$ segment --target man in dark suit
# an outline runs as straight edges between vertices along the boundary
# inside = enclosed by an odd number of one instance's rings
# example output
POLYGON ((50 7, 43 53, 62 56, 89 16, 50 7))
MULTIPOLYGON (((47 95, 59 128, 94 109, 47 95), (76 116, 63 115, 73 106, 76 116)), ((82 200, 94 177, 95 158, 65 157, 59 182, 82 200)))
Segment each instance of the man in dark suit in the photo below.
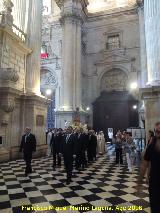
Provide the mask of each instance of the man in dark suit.
POLYGON ((77 170, 84 169, 84 168, 86 164, 86 160, 85 155, 86 146, 85 133, 84 135, 83 130, 84 129, 80 128, 78 129, 77 129, 75 134, 76 138, 76 149, 75 147, 76 151, 76 168, 77 170))
POLYGON ((96 160, 96 156, 97 142, 97 138, 95 134, 94 130, 90 130, 89 132, 88 143, 87 152, 88 158, 88 162, 93 162, 91 161, 96 160))
POLYGON ((73 160, 75 156, 75 147, 76 139, 74 133, 73 135, 73 131, 72 127, 68 127, 66 131, 66 133, 64 137, 63 143, 62 152, 64 159, 64 163, 67 175, 67 179, 66 181, 67 185, 70 184, 72 176, 73 164, 73 160))
POLYGON ((57 130, 56 131, 52 136, 51 140, 51 144, 53 152, 53 169, 54 171, 57 164, 59 165, 57 166, 61 166, 61 158, 62 148, 64 137, 62 130, 63 129, 59 129, 57 130))
POLYGON ((36 141, 35 134, 34 136, 31 132, 31 128, 28 127, 25 129, 25 133, 22 137, 20 148, 20 152, 22 152, 23 150, 24 159, 26 163, 25 176, 26 176, 30 173, 32 173, 31 161, 32 159, 32 152, 35 152, 36 150, 36 141))

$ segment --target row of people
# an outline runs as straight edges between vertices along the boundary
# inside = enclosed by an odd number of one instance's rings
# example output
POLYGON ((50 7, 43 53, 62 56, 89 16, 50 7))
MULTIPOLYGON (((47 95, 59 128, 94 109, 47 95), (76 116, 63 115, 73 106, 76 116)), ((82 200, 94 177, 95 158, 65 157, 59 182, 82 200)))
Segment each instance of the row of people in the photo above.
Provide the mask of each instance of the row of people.
MULTIPOLYGON (((58 138, 59 143, 57 144, 61 144, 61 135, 64 135, 62 134, 66 132, 60 128, 59 129, 53 128, 55 129, 49 129, 46 134, 46 139, 48 146, 47 152, 47 156, 51 156, 54 150, 53 149, 52 143, 53 141, 52 135, 54 136, 59 135, 58 138)), ((103 131, 99 131, 98 134, 96 131, 95 135, 97 138, 97 154, 104 154, 106 152, 105 147, 105 139, 103 131)), ((79 130, 76 128, 74 131, 75 135, 77 131, 77 134, 79 130)), ((81 129, 81 133, 84 133, 84 131, 85 130, 81 129)), ((85 133, 87 133, 86 130, 85 133)))
POLYGON ((87 133, 83 132, 83 129, 79 128, 73 130, 72 127, 68 127, 67 129, 63 131, 62 129, 55 130, 53 134, 52 133, 51 144, 53 156, 53 169, 55 170, 56 166, 61 166, 61 157, 63 154, 64 163, 67 175, 67 183, 70 183, 71 181, 72 176, 73 164, 75 161, 75 168, 78 170, 84 169, 87 165, 87 163, 89 163, 96 159, 97 139, 93 130, 91 130, 87 133), (87 152, 87 157, 86 155, 87 152))
MULTIPOLYGON (((83 129, 77 127, 74 131, 72 127, 68 127, 66 130, 58 129, 54 129, 54 130, 50 135, 50 145, 52 150, 53 158, 53 169, 55 170, 56 166, 61 166, 61 156, 63 155, 65 170, 66 168, 67 180, 67 185, 71 182, 73 166, 73 162, 75 161, 75 165, 77 170, 84 169, 87 165, 87 164, 97 159, 96 158, 97 142, 97 138, 94 131, 92 129, 88 132, 83 132, 83 129)), ((32 159, 32 152, 36 151, 36 140, 35 136, 31 133, 31 129, 30 128, 26 128, 25 133, 22 139, 20 147, 20 151, 24 150, 23 151, 24 155, 24 159, 26 163, 25 175, 27 176, 30 173, 32 173, 31 161, 32 159)))
MULTIPOLYGON (((144 159, 141 166, 140 178, 138 180, 138 184, 137 189, 141 192, 141 185, 143 188, 143 179, 147 173, 148 177, 149 189, 149 194, 152 213, 160 212, 160 206, 159 208, 160 198, 160 169, 157 168, 160 163, 160 122, 157 122, 155 126, 155 133, 151 132, 146 149, 144 153, 144 159)), ((73 161, 74 157, 79 157, 74 155, 76 152, 74 151, 78 140, 80 134, 75 133, 72 128, 68 128, 65 132, 60 129, 57 132, 57 134, 62 134, 62 143, 61 149, 64 156, 64 161, 67 174, 67 183, 70 183, 72 175, 73 161)), ((24 157, 26 163, 25 176, 32 172, 31 162, 32 158, 32 152, 36 151, 36 140, 35 136, 31 133, 31 129, 27 126, 25 133, 22 137, 20 148, 20 151, 23 151, 24 157)), ((122 150, 124 148, 127 158, 127 154, 130 158, 135 150, 135 146, 130 133, 124 132, 122 133, 119 131, 116 136, 116 139, 114 140, 116 151, 116 163, 123 163, 122 150)), ((93 131, 90 131, 89 134, 83 133, 88 141, 88 145, 92 140, 92 139, 97 140, 95 135, 93 131)), ((88 160, 89 158, 89 149, 87 149, 88 153, 88 160)))
POLYGON ((134 163, 135 162, 136 154, 136 146, 132 138, 132 134, 130 132, 126 132, 124 131, 123 133, 119 130, 116 135, 115 141, 114 139, 113 142, 115 144, 116 160, 116 164, 123 164, 123 152, 125 153, 126 159, 128 166, 129 172, 132 172, 134 163))

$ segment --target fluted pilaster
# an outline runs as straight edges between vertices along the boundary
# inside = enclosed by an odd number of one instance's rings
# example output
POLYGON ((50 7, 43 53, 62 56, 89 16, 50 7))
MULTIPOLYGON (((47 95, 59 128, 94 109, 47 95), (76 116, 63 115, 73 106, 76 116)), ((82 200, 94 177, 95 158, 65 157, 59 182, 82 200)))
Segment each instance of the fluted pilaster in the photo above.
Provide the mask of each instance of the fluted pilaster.
POLYGON ((144 3, 144 12, 145 24, 146 44, 147 57, 148 73, 148 84, 153 85, 151 86, 160 85, 160 41, 159 37, 160 33, 160 23, 159 19, 160 15, 160 1, 154 0, 145 0, 144 3))
POLYGON ((62 45, 63 43, 62 64, 62 71, 61 94, 61 108, 66 111, 75 111, 78 107, 81 111, 82 107, 82 102, 81 104, 82 98, 82 92, 81 79, 82 81, 81 72, 81 29, 83 21, 84 13, 84 5, 85 5, 83 1, 78 1, 78 0, 73 2, 71 1, 67 1, 61 2, 61 6, 62 14, 61 21, 63 33, 63 38, 62 45))
POLYGON ((24 32, 25 31, 25 27, 26 23, 25 24, 26 16, 26 5, 28 0, 12 0, 12 1, 14 5, 13 10, 13 14, 14 24, 20 29, 24 32))
POLYGON ((41 39, 41 34, 42 14, 42 0, 29 0, 28 11, 28 16, 27 35, 28 40, 27 42, 30 48, 31 47, 33 51, 28 57, 27 62, 26 84, 26 91, 29 92, 33 93, 40 94, 40 63, 41 39))
POLYGON ((140 39, 140 46, 141 62, 141 83, 140 87, 145 87, 148 81, 147 63, 147 60, 146 45, 145 28, 144 13, 144 5, 142 1, 140 1, 138 7, 139 5, 138 10, 139 19, 140 39))

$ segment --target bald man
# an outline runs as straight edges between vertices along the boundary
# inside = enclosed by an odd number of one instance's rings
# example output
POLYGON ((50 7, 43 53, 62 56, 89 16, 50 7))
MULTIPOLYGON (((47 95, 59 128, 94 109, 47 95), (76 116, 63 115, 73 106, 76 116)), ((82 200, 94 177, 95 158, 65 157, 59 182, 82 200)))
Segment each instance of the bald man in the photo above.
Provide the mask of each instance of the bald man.
POLYGON ((25 133, 22 137, 20 148, 20 152, 24 151, 23 152, 24 159, 26 163, 25 174, 25 176, 28 176, 28 174, 32 173, 32 168, 31 164, 32 158, 32 152, 36 151, 36 141, 35 134, 34 136, 31 132, 31 128, 30 127, 26 127, 25 132, 25 133))

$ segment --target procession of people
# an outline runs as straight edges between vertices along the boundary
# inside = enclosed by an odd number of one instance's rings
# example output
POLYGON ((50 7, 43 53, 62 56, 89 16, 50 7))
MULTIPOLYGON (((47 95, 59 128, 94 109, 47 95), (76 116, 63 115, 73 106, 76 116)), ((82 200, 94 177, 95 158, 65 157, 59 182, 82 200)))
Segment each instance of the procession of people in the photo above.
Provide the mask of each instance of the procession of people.
MULTIPOLYGON (((105 136, 102 130, 97 133, 93 130, 84 129, 80 127, 73 128, 71 125, 64 130, 60 128, 49 129, 46 136, 46 142, 48 147, 47 150, 47 157, 53 157, 53 162, 52 166, 54 171, 57 167, 61 167, 62 163, 62 157, 63 155, 64 164, 66 171, 66 181, 68 185, 72 180, 72 176, 73 164, 76 170, 84 170, 91 163, 97 160, 97 156, 103 155, 107 153, 105 136)), ((135 158, 136 146, 133 141, 131 133, 126 132, 122 132, 119 130, 114 138, 113 137, 112 143, 115 147, 116 158, 115 159, 115 163, 119 165, 123 164, 124 160, 123 158, 125 157, 128 167, 129 172, 133 172, 133 167, 135 163, 135 158)), ((36 142, 35 135, 31 134, 31 130, 28 126, 25 131, 25 135, 22 138, 21 147, 20 145, 20 150, 24 152, 24 159, 26 162, 26 166, 25 175, 27 176, 32 171, 31 166, 32 152, 36 151, 36 142), (30 142, 31 136, 35 139, 30 142)))
MULTIPOLYGON (((62 155, 63 157, 64 165, 66 173, 66 184, 69 185, 72 181, 72 174, 74 166, 77 171, 85 170, 89 166, 97 160, 97 154, 100 158, 100 156, 108 153, 105 149, 106 140, 102 131, 96 134, 94 130, 83 129, 82 127, 73 128, 71 125, 64 130, 62 128, 49 130, 46 138, 48 147, 47 152, 48 157, 53 157, 53 162, 52 166, 54 170, 62 165, 62 155)), ((155 128, 155 134, 153 131, 149 131, 149 137, 148 142, 146 146, 146 151, 144 151, 144 160, 141 167, 141 177, 138 183, 143 183, 142 180, 147 172, 147 168, 152 167, 148 172, 150 201, 151 205, 152 213, 156 213, 159 211, 160 193, 160 188, 159 184, 160 174, 159 170, 157 168, 157 162, 160 163, 160 122, 157 122, 155 128)), ((124 165, 124 161, 127 164, 129 173, 133 173, 136 160, 136 151, 137 149, 131 134, 130 132, 123 131, 123 132, 119 130, 113 139, 112 138, 112 143, 115 148, 115 163, 119 166, 124 165)), ((32 173, 32 168, 31 164, 32 158, 32 153, 36 151, 36 138, 31 132, 31 128, 27 127, 21 141, 20 150, 24 155, 24 159, 26 163, 25 176, 28 176, 28 174, 32 173)), ((140 188, 138 186, 138 191, 140 188)))

